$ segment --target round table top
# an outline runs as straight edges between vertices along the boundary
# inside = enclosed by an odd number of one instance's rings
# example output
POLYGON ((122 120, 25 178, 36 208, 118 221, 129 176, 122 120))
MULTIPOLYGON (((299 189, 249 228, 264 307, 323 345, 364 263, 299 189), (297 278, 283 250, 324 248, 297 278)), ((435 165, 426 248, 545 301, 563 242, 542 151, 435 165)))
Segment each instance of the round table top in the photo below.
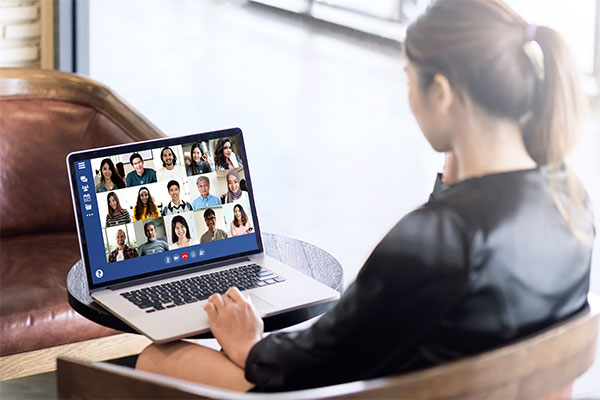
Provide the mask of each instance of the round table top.
MULTIPOLYGON (((337 260, 328 253, 314 245, 302 241, 268 233, 262 233, 265 254, 280 261, 293 268, 325 284, 341 293, 343 288, 343 269, 337 260)), ((95 302, 90 296, 88 289, 87 277, 81 259, 69 271, 67 279, 68 299, 72 308, 84 317, 101 325, 126 332, 137 333, 136 331, 95 302)), ((312 318, 326 311, 334 303, 326 303, 307 307, 273 316, 264 319, 265 331, 271 331, 291 326, 312 318)), ((209 332, 196 337, 212 337, 209 332)))

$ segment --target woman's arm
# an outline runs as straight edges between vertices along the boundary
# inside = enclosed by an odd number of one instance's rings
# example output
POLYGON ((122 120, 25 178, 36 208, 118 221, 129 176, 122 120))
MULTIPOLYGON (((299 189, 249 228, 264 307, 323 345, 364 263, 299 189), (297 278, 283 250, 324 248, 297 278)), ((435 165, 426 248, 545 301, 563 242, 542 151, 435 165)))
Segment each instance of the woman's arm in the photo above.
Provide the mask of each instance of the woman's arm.
POLYGON ((433 210, 429 207, 417 210, 401 220, 374 250, 355 281, 335 306, 307 330, 289 333, 275 333, 261 340, 256 319, 252 319, 253 312, 245 303, 230 307, 234 300, 215 300, 215 310, 209 311, 213 332, 227 354, 238 365, 244 365, 246 378, 263 391, 289 390, 326 385, 378 376, 409 361, 410 353, 424 336, 434 328, 448 311, 458 300, 466 286, 467 244, 460 219, 454 213, 443 210, 433 210), (223 318, 213 329, 216 314, 223 318))

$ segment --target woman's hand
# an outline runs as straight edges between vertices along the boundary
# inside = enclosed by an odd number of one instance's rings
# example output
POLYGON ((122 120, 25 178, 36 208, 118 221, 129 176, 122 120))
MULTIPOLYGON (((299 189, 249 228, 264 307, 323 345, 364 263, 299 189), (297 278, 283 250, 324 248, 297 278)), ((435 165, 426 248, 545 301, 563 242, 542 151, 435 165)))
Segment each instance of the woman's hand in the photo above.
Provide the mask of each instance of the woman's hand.
POLYGON ((248 354, 253 346, 262 339, 264 324, 258 312, 249 299, 245 296, 236 288, 232 287, 222 296, 219 294, 214 294, 209 297, 208 302, 204 308, 208 315, 210 327, 213 334, 223 349, 226 355, 239 367, 244 368, 248 354))
POLYGON ((456 157, 454 152, 445 152, 445 162, 442 177, 442 182, 445 184, 453 184, 459 181, 458 173, 458 165, 456 157))

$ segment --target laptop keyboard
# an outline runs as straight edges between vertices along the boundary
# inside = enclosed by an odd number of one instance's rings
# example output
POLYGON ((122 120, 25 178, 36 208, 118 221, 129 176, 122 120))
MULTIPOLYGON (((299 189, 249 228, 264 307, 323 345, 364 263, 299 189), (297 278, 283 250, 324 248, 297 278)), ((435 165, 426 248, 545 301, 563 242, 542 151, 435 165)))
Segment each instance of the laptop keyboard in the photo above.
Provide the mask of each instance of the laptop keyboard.
POLYGON ((224 294, 230 287, 236 287, 241 291, 283 282, 285 279, 266 269, 256 264, 251 264, 189 278, 122 293, 122 296, 148 313, 158 311, 207 299, 211 295, 215 293, 224 294))

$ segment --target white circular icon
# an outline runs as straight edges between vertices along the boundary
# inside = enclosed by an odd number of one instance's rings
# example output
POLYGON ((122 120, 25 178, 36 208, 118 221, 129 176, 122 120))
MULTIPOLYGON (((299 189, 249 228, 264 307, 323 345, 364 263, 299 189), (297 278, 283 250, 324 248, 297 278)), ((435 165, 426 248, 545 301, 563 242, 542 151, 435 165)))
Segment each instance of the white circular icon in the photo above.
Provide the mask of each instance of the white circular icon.
POLYGON ((97 269, 95 273, 97 278, 102 278, 103 274, 103 271, 101 269, 97 269))
POLYGON ((202 249, 201 248, 198 252, 199 257, 200 256, 203 256, 204 254, 204 250, 202 249))

